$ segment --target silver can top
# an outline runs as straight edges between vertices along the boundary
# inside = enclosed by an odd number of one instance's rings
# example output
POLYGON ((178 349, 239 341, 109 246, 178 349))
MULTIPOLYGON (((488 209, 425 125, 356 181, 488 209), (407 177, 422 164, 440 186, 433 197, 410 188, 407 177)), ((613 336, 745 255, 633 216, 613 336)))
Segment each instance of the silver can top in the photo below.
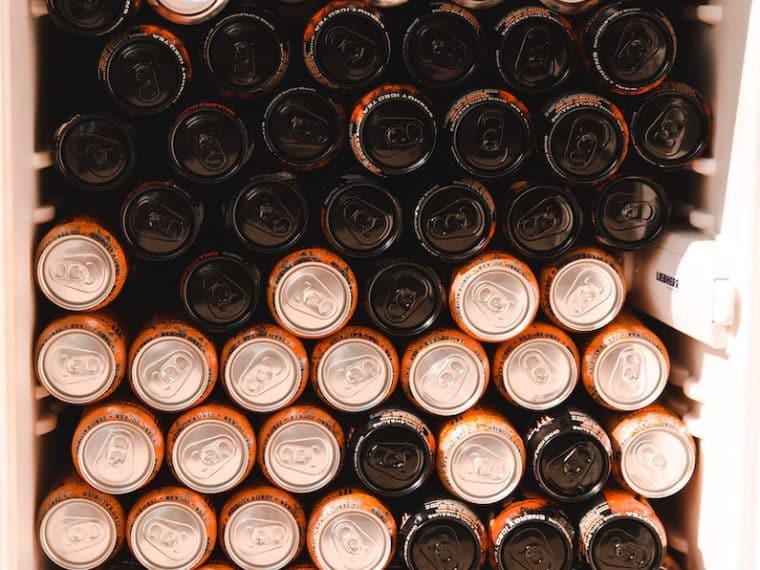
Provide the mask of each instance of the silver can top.
POLYGON ((325 427, 313 421, 292 421, 276 429, 267 443, 264 452, 264 460, 271 477, 276 484, 285 490, 298 493, 306 493, 320 489, 333 480, 340 466, 341 449, 335 436, 325 427))
POLYGON ((40 543, 46 555, 57 565, 70 570, 83 570, 98 567, 110 557, 117 543, 117 530, 114 520, 103 507, 93 501, 84 499, 72 498, 59 502, 47 512, 41 522, 39 530, 40 543))
POLYGON ((694 443, 688 437, 677 430, 662 426, 644 430, 634 436, 622 450, 621 457, 621 473, 625 481, 636 493, 649 498, 659 498, 669 496, 681 490, 692 477, 696 464, 696 456, 694 443))
POLYGON ((156 570, 176 570, 194 568, 203 557, 208 538, 206 529, 201 517, 187 506, 171 502, 165 502, 152 505, 139 514, 131 528, 130 541, 132 552, 139 563, 148 568, 156 570))
POLYGON ((624 302, 624 283, 616 271, 606 263, 593 259, 580 259, 569 263, 558 271, 551 284, 549 295, 550 306, 557 319, 566 327, 576 332, 587 332, 599 329, 612 321, 619 314, 624 302))
POLYGON ((255 412, 264 413, 272 412, 285 406, 293 399, 301 384, 301 371, 297 355, 284 343, 268 338, 255 338, 245 342, 231 352, 223 372, 223 380, 230 397, 242 407, 255 412))
POLYGON ((209 372, 204 355, 198 347, 187 339, 176 336, 164 336, 152 340, 141 347, 134 358, 130 372, 133 388, 138 396, 150 406, 160 411, 171 412, 183 410, 193 405, 202 395, 208 386, 209 372))
POLYGON ((85 404, 96 400, 109 389, 113 382, 116 366, 114 354, 108 344, 95 333, 85 330, 64 330, 56 334, 45 343, 40 350, 36 364, 38 379, 53 396, 65 402, 75 404, 85 404))
POLYGON ((505 0, 453 0, 453 2, 467 8, 475 10, 483 9, 487 9, 495 6, 500 4, 505 0))
POLYGON ((621 339, 604 348, 598 358, 593 375, 593 381, 599 397, 615 409, 626 411, 640 409, 654 402, 663 391, 667 383, 669 372, 669 366, 662 353, 646 341, 634 339, 621 339))
POLYGON ((285 507, 271 501, 262 500, 249 503, 234 512, 225 527, 223 539, 227 553, 234 563, 246 570, 280 570, 290 563, 295 557, 298 551, 299 539, 299 529, 296 519, 285 507))
POLYGON ((174 23, 188 25, 201 23, 210 19, 220 12, 227 4, 229 0, 147 0, 152 8, 164 18, 174 23))
POLYGON ((114 286, 116 267, 108 252, 102 244, 90 237, 78 235, 60 237, 46 247, 39 257, 36 270, 38 283, 43 293, 51 302, 64 309, 76 311, 88 310, 97 306, 107 298, 114 286))
POLYGON ((275 311, 288 329, 296 335, 305 338, 318 338, 326 336, 340 328, 344 322, 350 310, 351 289, 349 284, 341 273, 330 265, 318 262, 305 262, 288 269, 281 279, 274 294, 275 311))
POLYGON ((142 487, 151 476, 157 458, 155 448, 147 435, 131 423, 115 420, 96 425, 85 435, 79 448, 77 459, 82 477, 94 487, 104 492, 115 494, 125 494, 142 487))
POLYGON ((183 429, 177 437, 172 452, 172 466, 178 480, 193 490, 203 493, 219 493, 235 487, 245 476, 249 458, 249 450, 242 436, 234 428, 220 420, 200 420, 183 429))
POLYGON ((573 354, 561 343, 553 339, 538 338, 528 340, 522 343, 509 354, 503 366, 502 382, 506 391, 516 404, 529 410, 545 410, 557 406, 571 394, 577 384, 578 376, 578 366, 573 354))
POLYGON ((369 3, 376 7, 385 8, 399 6, 405 4, 410 0, 369 0, 369 3))
POLYGON ((316 375, 317 383, 322 394, 331 406, 339 410, 349 412, 357 412, 371 409, 386 398, 393 384, 393 365, 387 354, 373 342, 362 339, 346 339, 336 343, 327 350, 321 360, 316 375))
POLYGON ((363 570, 371 568, 385 568, 391 556, 392 540, 386 526, 382 520, 370 511, 353 508, 336 511, 321 525, 313 539, 318 566, 335 570, 363 570))
POLYGON ((474 433, 462 439, 451 451, 448 476, 452 488, 461 499, 477 504, 489 504, 502 500, 516 488, 523 475, 523 460, 521 451, 510 438, 494 433, 474 433))
POLYGON ((482 363, 470 350, 455 342, 442 341, 421 350, 412 363, 409 374, 409 389, 416 402, 427 412, 442 416, 452 416, 463 412, 473 406, 482 395, 487 381, 485 368, 482 363))

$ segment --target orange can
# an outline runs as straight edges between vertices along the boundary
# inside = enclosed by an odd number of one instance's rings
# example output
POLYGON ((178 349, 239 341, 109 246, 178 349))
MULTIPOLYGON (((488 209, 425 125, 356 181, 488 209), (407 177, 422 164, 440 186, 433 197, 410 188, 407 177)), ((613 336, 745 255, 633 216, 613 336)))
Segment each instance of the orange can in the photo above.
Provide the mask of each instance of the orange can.
POLYGON ((132 344, 129 354, 130 383, 133 391, 143 402, 157 410, 165 412, 176 412, 185 410, 205 400, 214 388, 217 379, 218 367, 216 348, 206 335, 197 328, 178 320, 167 320, 155 323, 140 331, 132 344))
POLYGON ((267 299, 270 312, 281 327, 301 338, 313 339, 325 337, 339 330, 349 322, 356 308, 358 293, 358 285, 354 273, 344 260, 331 252, 320 248, 311 248, 293 252, 282 259, 275 265, 268 280, 267 299))
POLYGON ((329 494, 316 504, 309 519, 307 534, 307 543, 309 554, 319 570, 329 570, 335 568, 363 568, 379 570, 387 568, 395 552, 397 528, 393 515, 378 499, 358 489, 346 488, 329 494))
POLYGON ((82 416, 73 434, 71 445, 71 452, 74 466, 81 477, 88 483, 100 491, 115 494, 129 493, 145 486, 153 479, 162 465, 164 453, 164 439, 156 417, 147 409, 135 403, 120 401, 111 401, 87 409, 82 416))
POLYGON ((238 485, 252 470, 256 455, 256 441, 253 429, 247 418, 235 409, 215 403, 211 403, 194 408, 186 412, 174 421, 167 433, 166 460, 172 472, 178 481, 196 491, 206 493, 220 493, 231 489, 238 485))
POLYGON ((69 476, 51 489, 42 501, 37 514, 37 525, 41 547, 50 560, 60 567, 74 569, 99 567, 116 554, 123 547, 125 535, 125 517, 122 507, 114 496, 99 491, 76 476, 69 476))
POLYGON ((242 407, 250 411, 262 413, 274 412, 295 402, 301 395, 306 387, 309 371, 309 358, 301 340, 279 327, 267 324, 260 324, 244 330, 231 337, 225 344, 221 352, 221 373, 223 385, 229 397, 242 407))
POLYGON ((660 570, 681 570, 681 566, 679 564, 671 555, 666 553, 661 564, 660 570))
POLYGON ((312 352, 311 381, 317 395, 327 404, 342 412, 363 412, 375 407, 385 401, 393 392, 397 384, 399 372, 399 361, 395 348, 388 338, 376 331, 367 327, 349 326, 316 344, 312 352))
POLYGON ((36 249, 35 259, 36 277, 39 288, 48 300, 63 309, 73 311, 87 311, 99 309, 106 306, 117 297, 126 282, 128 270, 126 255, 122 247, 113 235, 94 219, 79 217, 56 225, 40 241, 36 249))
POLYGON ((246 570, 281 570, 298 557, 304 545, 306 530, 306 517, 303 509, 298 501, 288 493, 270 486, 258 486, 252 488, 241 490, 227 500, 219 515, 219 531, 222 549, 235 564, 246 570))
POLYGON ((461 413, 473 406, 484 394, 489 376, 489 362, 486 352, 479 343, 460 331, 453 329, 445 329, 429 333, 410 344, 404 353, 401 364, 401 385, 409 400, 424 411, 440 416, 453 416, 461 413))
POLYGON ((659 338, 630 313, 623 313, 589 340, 584 350, 581 369, 583 384, 593 399, 603 406, 613 410, 628 411, 639 409, 651 404, 661 395, 667 384, 670 371, 670 362, 667 349, 659 338))
POLYGON ((118 323, 108 315, 99 313, 65 315, 54 320, 43 329, 36 342, 34 359, 37 377, 50 394, 62 401, 73 404, 89 404, 106 398, 114 392, 124 377, 127 361, 126 335, 118 323))
POLYGON ((198 570, 236 570, 236 567, 230 563, 223 561, 219 561, 215 560, 206 563, 199 567, 198 566, 198 570))
POLYGON ((258 448, 260 466, 265 477, 273 484, 292 493, 308 493, 323 488, 334 480, 342 466, 345 450, 345 435, 340 423, 323 410, 314 406, 291 406, 269 417, 260 430, 258 448))
POLYGON ((627 291, 623 269, 613 255, 596 247, 574 248, 544 267, 540 275, 541 307, 546 316, 557 325, 572 332, 582 333, 595 331, 610 323, 618 314, 623 306, 627 291))
POLYGON ((208 559, 215 546, 217 535, 217 524, 215 511, 208 497, 183 487, 175 486, 166 486, 148 492, 139 497, 130 510, 127 520, 126 531, 128 544, 132 553, 139 563, 148 568, 160 568, 164 570, 180 570, 196 568, 208 559))

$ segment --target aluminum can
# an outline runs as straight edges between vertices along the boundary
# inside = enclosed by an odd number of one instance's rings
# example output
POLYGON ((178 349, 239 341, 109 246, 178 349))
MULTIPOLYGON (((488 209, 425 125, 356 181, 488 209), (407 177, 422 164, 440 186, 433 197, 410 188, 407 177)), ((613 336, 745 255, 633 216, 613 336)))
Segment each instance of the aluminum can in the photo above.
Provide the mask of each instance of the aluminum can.
POLYGON ((127 362, 127 352, 126 335, 117 322, 108 315, 99 313, 65 315, 54 320, 44 328, 37 339, 34 355, 37 378, 50 394, 61 401, 72 404, 90 404, 106 398, 114 392, 124 378, 127 362))
POLYGON ((103 308, 117 297, 126 282, 128 270, 125 252, 114 236, 99 223, 89 218, 79 217, 57 224, 41 239, 36 249, 35 262, 37 284, 48 300, 60 308, 71 311, 88 311, 103 308))
POLYGON ((314 339, 326 337, 344 327, 352 317, 356 307, 358 294, 357 282, 353 272, 343 259, 328 251, 317 247, 295 251, 277 262, 269 276, 267 292, 267 301, 271 313, 278 324, 289 332, 301 338, 314 339))
MULTIPOLYGON (((368 0, 370 4, 376 7, 381 8, 390 8, 400 6, 406 4, 410 0, 368 0)), ((286 1, 288 0, 281 0, 286 1)))
POLYGON ((146 0, 147 4, 158 14, 165 19, 175 24, 186 25, 191 25, 203 23, 211 19, 224 9, 229 0, 146 0))
POLYGON ((555 261, 545 266, 540 273, 541 307, 545 315, 558 326, 575 333, 596 331, 613 321, 620 312, 624 303, 627 291, 622 267, 612 254, 597 248, 590 247, 571 250, 555 261))
POLYGON ((234 402, 249 411, 261 413, 271 413, 292 404, 301 396, 307 384, 309 373, 309 360, 306 350, 300 340, 286 331, 273 325, 261 324, 241 331, 228 340, 221 351, 221 372, 223 385, 227 393, 234 402))
POLYGON ((539 307, 539 289, 534 274, 526 264, 509 254, 496 251, 483 253, 455 271, 452 278, 448 301, 452 316, 457 325, 470 336, 484 342, 498 342, 507 340, 521 333, 534 319, 539 307))
POLYGON ((339 422, 322 410, 313 406, 291 406, 269 417, 260 430, 258 448, 260 466, 265 477, 273 484, 292 493, 309 493, 325 487, 335 479, 343 463, 345 440, 344 432, 339 422))
POLYGON ((471 504, 492 504, 504 499, 517 488, 525 472, 526 450, 520 435, 503 415, 481 408, 469 410, 460 416, 445 423, 439 431, 437 457, 437 469, 439 477, 446 489, 459 498, 471 504))
POLYGON ((177 418, 168 430, 166 442, 166 460, 173 474, 178 481, 196 491, 204 493, 219 493, 230 490, 240 483, 251 473, 256 457, 256 441, 252 426, 246 417, 235 409, 217 404, 206 404, 187 411, 177 418))
POLYGON ((681 567, 675 559, 669 554, 665 552, 661 565, 660 570, 681 570, 681 567))
POLYGON ((113 557, 123 546, 125 537, 125 516, 122 507, 115 497, 97 490, 76 476, 69 476, 51 489, 42 501, 37 513, 37 527, 42 550, 53 563, 68 570, 83 570, 100 566, 113 557))
POLYGON ((595 7, 599 4, 600 0, 540 0, 542 4, 555 11, 567 14, 576 14, 588 11, 595 7))
POLYGON ((229 562, 213 560, 204 564, 197 569, 199 570, 236 570, 235 566, 229 562))
POLYGON ((319 570, 346 569, 344 570, 369 568, 380 570, 387 568, 395 552, 397 528, 393 515, 378 499, 357 489, 350 488, 334 492, 324 497, 313 509, 309 519, 307 534, 307 545, 310 556, 319 570))
POLYGON ((505 0, 451 0, 456 4, 474 10, 483 10, 491 8, 500 4, 505 0))
POLYGON ((180 570, 196 568, 206 561, 215 547, 217 536, 217 524, 215 511, 208 497, 183 487, 167 486, 150 491, 140 496, 129 511, 126 529, 127 539, 131 552, 143 567, 165 570, 180 570))
POLYGON ((98 2, 80 2, 76 0, 47 0, 46 3, 48 12, 53 22, 62 29, 68 32, 84 36, 104 36, 133 18, 140 8, 142 0, 110 0, 98 2))
POLYGON ((164 437, 154 416, 148 409, 130 402, 114 401, 91 407, 84 412, 72 436, 71 451, 74 467, 85 481, 100 491, 113 494, 125 494, 144 487, 154 478, 163 463, 164 451, 164 437))
POLYGON ((561 404, 571 395, 577 384, 580 372, 580 355, 572 338, 559 328, 546 323, 534 322, 516 337, 499 345, 494 353, 493 362, 493 373, 494 383, 503 397, 513 404, 526 409, 535 411, 551 409, 561 404))
POLYGON ((288 493, 270 486, 257 486, 239 491, 226 501, 219 515, 219 532, 222 549, 235 564, 245 570, 279 570, 286 567, 297 558, 305 543, 306 525, 306 517, 303 509, 298 501, 288 493))
POLYGON ((461 332, 453 329, 444 329, 429 333, 411 343, 404 353, 401 365, 401 379, 402 387, 408 399, 425 412, 439 416, 451 416, 458 415, 476 404, 484 394, 489 376, 489 362, 486 352, 479 343, 461 332))

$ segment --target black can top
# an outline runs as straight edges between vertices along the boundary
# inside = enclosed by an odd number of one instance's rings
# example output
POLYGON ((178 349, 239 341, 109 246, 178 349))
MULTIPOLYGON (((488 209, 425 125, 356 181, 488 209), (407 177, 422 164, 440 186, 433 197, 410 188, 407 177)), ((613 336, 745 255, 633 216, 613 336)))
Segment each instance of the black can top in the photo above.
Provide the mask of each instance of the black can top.
POLYGON ((97 36, 106 34, 113 30, 124 21, 126 15, 136 10, 139 0, 47 0, 48 11, 52 19, 58 26, 67 31, 80 34, 97 36))
POLYGON ((341 178, 335 189, 330 192, 323 205, 321 216, 322 228, 326 238, 340 253, 353 257, 372 257, 387 251, 398 239, 402 231, 402 210, 397 198, 385 189, 382 184, 370 178, 357 175, 346 175, 341 178))
POLYGON ((108 190, 121 185, 133 171, 136 161, 136 134, 131 127, 114 117, 108 115, 82 114, 73 117, 59 127, 55 134, 53 144, 53 154, 57 170, 72 183, 85 189, 108 190))
POLYGON ((662 235, 668 221, 671 209, 670 202, 662 186, 653 180, 642 176, 624 176, 613 179, 597 192, 592 211, 592 224, 599 240, 603 243, 622 249, 637 249, 651 243, 662 235))
POLYGON ((126 198, 121 208, 121 225, 125 238, 139 256, 151 260, 168 260, 180 256, 190 248, 198 234, 202 220, 202 210, 200 204, 196 203, 188 193, 170 182, 161 181, 144 183, 131 192, 126 198))
POLYGON ((594 570, 618 570, 628 568, 640 570, 658 570, 664 553, 663 545, 654 528, 641 520, 630 516, 618 516, 606 521, 593 537, 589 549, 589 558, 594 570))
POLYGON ((219 332, 231 329, 243 324, 251 318, 258 301, 260 285, 260 272, 256 266, 245 262, 239 257, 228 253, 210 252, 196 259, 185 272, 180 283, 180 293, 183 305, 188 315, 210 331, 219 332))
POLYGON ((414 226, 415 232, 423 247, 431 254, 441 259, 455 261, 475 255, 486 247, 494 234, 496 219, 496 210, 493 200, 485 187, 475 180, 458 180, 450 183, 433 187, 420 198, 414 211, 414 226))
POLYGON ((519 183, 511 189, 512 195, 503 220, 503 228, 506 236, 510 243, 522 256, 538 259, 544 259, 557 256, 568 250, 576 241, 581 231, 583 215, 581 206, 571 192, 563 188, 549 185, 519 183))
POLYGON ((573 543, 568 540, 568 535, 549 519, 541 521, 538 517, 521 521, 510 529, 502 541, 500 550, 497 554, 501 570, 532 570, 541 569, 570 570, 574 557, 573 543))
POLYGON ((443 284, 438 276, 431 268, 408 261, 396 261, 381 267, 370 281, 366 290, 366 305, 369 316, 378 329, 391 335, 417 335, 432 326, 440 313, 442 308, 444 292, 443 284))
POLYGON ((306 230, 308 214, 306 199, 295 178, 285 173, 257 175, 234 197, 227 211, 227 222, 238 239, 250 249, 264 253, 276 253, 281 252, 298 242, 306 230))
POLYGON ((408 28, 403 40, 403 59, 410 74, 418 81, 428 87, 448 87, 456 85, 464 81, 473 74, 476 69, 482 45, 482 35, 480 25, 474 16, 462 8, 451 4, 444 3, 433 7, 429 12, 414 20, 408 28))
POLYGON ((188 108, 179 115, 171 128, 168 136, 170 161, 171 165, 180 175, 199 183, 215 183, 223 181, 236 174, 248 160, 252 151, 248 131, 243 122, 231 108, 213 103, 202 103, 188 108))

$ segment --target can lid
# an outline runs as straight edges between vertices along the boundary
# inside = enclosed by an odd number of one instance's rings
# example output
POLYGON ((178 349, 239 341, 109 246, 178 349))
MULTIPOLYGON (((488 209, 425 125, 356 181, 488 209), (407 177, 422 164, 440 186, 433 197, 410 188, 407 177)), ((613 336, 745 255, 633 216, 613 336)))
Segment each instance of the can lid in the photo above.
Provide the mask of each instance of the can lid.
POLYGON ((125 12, 129 12, 133 0, 102 0, 98 2, 82 2, 78 0, 48 0, 47 3, 56 23, 68 30, 82 34, 93 35, 100 35, 108 33, 121 23, 124 18, 125 12))
POLYGON ((328 264, 314 261, 308 261, 296 265, 287 270, 279 281, 274 296, 275 311, 290 331, 299 336, 310 338, 326 336, 342 327, 350 313, 351 307, 351 288, 345 276, 335 268, 328 264))
POLYGON ((131 528, 130 545, 135 558, 144 566, 158 570, 178 570, 186 568, 193 568, 203 559, 209 538, 204 522, 199 515, 187 506, 172 502, 165 502, 152 505, 139 514, 131 528))
POLYGON ((633 563, 639 568, 655 570, 659 568, 664 552, 664 546, 655 527, 645 519, 638 515, 612 515, 593 536, 590 541, 588 559, 594 569, 604 570, 625 567, 633 563))
POLYGON ((509 354, 503 366, 502 382, 506 391, 514 402, 521 407, 531 410, 545 410, 555 407, 567 399, 576 386, 579 372, 575 356, 561 343, 552 339, 541 338, 528 340, 522 343, 509 354))
POLYGON ((83 570, 101 566, 112 554, 118 541, 116 524, 105 508, 93 501, 79 498, 69 498, 58 503, 47 512, 41 522, 39 530, 39 539, 44 552, 55 564, 71 570, 83 570))
POLYGON ((612 321, 620 311, 624 302, 624 284, 619 274, 608 264, 595 259, 578 259, 565 265, 559 269, 550 286, 549 301, 551 309, 558 321, 571 330, 581 332, 589 332, 600 328, 612 321))
POLYGON ((416 354, 409 371, 409 389, 415 401, 426 411, 433 414, 445 416, 452 416, 463 412, 471 407, 479 400, 485 389, 486 381, 486 371, 482 362, 469 350, 457 342, 440 341, 424 348, 416 354))
POLYGON ((370 510, 355 508, 349 509, 342 509, 324 517, 328 519, 319 527, 321 531, 313 539, 315 547, 314 554, 320 567, 338 569, 385 568, 393 553, 392 549, 393 541, 385 522, 370 510))
POLYGON ((246 409, 261 413, 273 412, 283 407, 293 400, 301 385, 301 372, 297 355, 284 343, 268 338, 254 338, 240 345, 230 354, 223 372, 223 377, 226 389, 233 400, 246 409))
POLYGON ((597 439, 586 434, 571 431, 557 433, 542 447, 534 461, 534 474, 541 487, 553 498, 565 501, 581 501, 589 498, 601 490, 609 476, 611 467, 609 450, 597 439))
POLYGON ((654 402, 660 395, 666 386, 669 374, 669 366, 663 354, 647 341, 627 338, 614 341, 604 348, 598 358, 593 374, 594 386, 601 399, 615 409, 626 411, 640 409, 654 402))
POLYGON ((686 435, 676 430, 665 427, 653 427, 636 433, 622 451, 620 465, 622 475, 627 484, 638 494, 650 498, 659 498, 669 496, 681 490, 690 480, 696 465, 695 447, 693 441, 686 435))
POLYGON ((284 507, 272 501, 258 500, 247 504, 234 512, 225 526, 223 538, 226 552, 234 563, 248 570, 281 570, 298 554, 300 529, 294 516, 284 507))
POLYGON ((495 6, 502 3, 505 0, 452 0, 457 4, 474 10, 487 9, 495 6))
POLYGON ((510 529, 501 541, 497 555, 503 569, 523 568, 528 569, 536 566, 536 561, 540 560, 543 567, 561 570, 568 570, 574 558, 572 538, 568 535, 566 531, 550 518, 540 520, 541 514, 537 517, 521 521, 510 529))
POLYGON ((411 568, 454 568, 469 569, 478 568, 482 563, 482 554, 481 537, 477 536, 472 528, 463 522, 456 515, 457 509, 468 509, 462 503, 451 503, 451 508, 449 512, 443 509, 432 518, 428 512, 422 517, 416 516, 409 520, 421 519, 406 540, 403 555, 405 563, 411 568))
POLYGON ((110 346, 95 333, 85 330, 64 330, 56 334, 44 343, 38 355, 36 364, 38 377, 47 390, 55 397, 67 403, 85 404, 96 400, 109 389, 114 380, 116 368, 115 356, 110 346))
POLYGON ((140 488, 151 478, 157 459, 154 445, 145 433, 133 424, 118 420, 113 420, 93 426, 84 436, 78 448, 76 462, 82 477, 95 488, 108 493, 117 494, 125 494, 140 488))
POLYGON ((340 468, 342 451, 334 434, 324 426, 314 421, 300 420, 290 422, 276 429, 268 441, 264 451, 264 461, 270 476, 277 485, 286 490, 298 493, 306 493, 318 490, 333 480, 340 468))
POLYGON ((107 249, 100 243, 91 237, 83 235, 70 235, 58 238, 42 251, 37 264, 37 280, 42 291, 51 302, 64 309, 81 311, 95 308, 107 299, 115 284, 116 266, 107 249))
POLYGON ((227 4, 228 0, 147 0, 153 9, 166 19, 174 23, 188 25, 201 23, 211 18, 222 10, 227 4))

